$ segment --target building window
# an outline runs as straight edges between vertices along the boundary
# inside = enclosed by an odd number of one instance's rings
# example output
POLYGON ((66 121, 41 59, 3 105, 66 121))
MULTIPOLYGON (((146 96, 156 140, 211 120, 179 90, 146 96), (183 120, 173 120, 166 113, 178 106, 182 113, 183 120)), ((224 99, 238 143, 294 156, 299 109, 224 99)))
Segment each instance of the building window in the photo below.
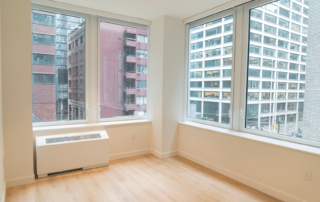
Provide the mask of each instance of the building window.
POLYGON ((202 41, 200 42, 196 42, 191 44, 191 50, 199 49, 203 48, 203 42, 202 41))
POLYGON ((139 35, 138 33, 137 37, 137 41, 143 43, 148 43, 148 37, 145 35, 139 35))
POLYGON ((265 16, 265 21, 275 24, 277 23, 277 17, 274 16, 266 13, 265 16))
MULTIPOLYGON (((215 37, 210 39, 204 40, 200 40, 205 42, 204 47, 198 47, 202 51, 191 52, 189 60, 189 76, 190 88, 205 88, 207 91, 202 91, 188 90, 189 94, 188 117, 191 118, 204 120, 221 124, 229 124, 230 121, 229 116, 230 102, 231 92, 221 92, 220 89, 224 89, 224 91, 230 91, 231 87, 232 66, 233 34, 233 16, 228 16, 206 23, 200 27, 205 28, 204 32, 206 37, 215 37), (199 69, 204 67, 209 69, 203 72, 201 71, 192 71, 192 69, 199 69), (209 99, 215 101, 213 102, 204 101, 209 99), (222 44, 226 44, 224 47, 218 46, 222 44), (218 34, 219 38, 214 36, 218 34), (210 89, 215 89, 212 91, 208 90, 210 89), (191 61, 195 59, 198 61, 191 61), (222 111, 220 113, 220 106, 222 111)), ((203 32, 193 28, 190 28, 189 33, 190 41, 201 39, 203 38, 203 32)), ((190 51, 192 51, 193 43, 189 43, 190 51)))
POLYGON ((31 10, 32 22, 32 41, 33 45, 32 54, 32 73, 33 81, 32 85, 33 99, 33 122, 51 122, 58 121, 81 120, 85 119, 85 112, 80 116, 72 110, 77 106, 85 109, 85 77, 79 78, 74 78, 74 75, 78 75, 78 66, 74 67, 72 57, 78 50, 72 50, 71 42, 78 38, 78 26, 84 27, 80 32, 85 34, 85 19, 78 17, 44 11, 35 10, 31 10), (81 92, 74 92, 79 86, 82 87, 81 92), (41 48, 36 48, 37 44, 46 45, 41 48), (49 72, 45 74, 39 72, 49 72), (80 94, 83 96, 80 100, 80 94), (50 45, 54 48, 49 48, 50 45))
POLYGON ((142 49, 139 50, 138 48, 137 53, 137 57, 142 58, 147 58, 147 50, 140 50, 142 49))
POLYGON ((137 71, 138 73, 142 73, 146 74, 147 72, 147 65, 137 65, 137 71))

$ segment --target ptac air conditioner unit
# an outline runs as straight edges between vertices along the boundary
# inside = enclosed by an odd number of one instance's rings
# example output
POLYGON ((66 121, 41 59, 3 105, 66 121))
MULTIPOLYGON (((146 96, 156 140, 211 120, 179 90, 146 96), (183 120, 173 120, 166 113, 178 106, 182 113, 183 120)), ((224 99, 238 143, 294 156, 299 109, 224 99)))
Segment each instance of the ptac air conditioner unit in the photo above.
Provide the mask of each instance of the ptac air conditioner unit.
POLYGON ((42 136, 36 137, 36 150, 37 170, 37 174, 39 178, 47 177, 49 175, 57 174, 61 172, 67 172, 73 170, 84 170, 98 167, 107 166, 109 163, 109 138, 106 131, 97 131, 95 132, 89 132, 73 134, 66 134, 47 136, 42 136))

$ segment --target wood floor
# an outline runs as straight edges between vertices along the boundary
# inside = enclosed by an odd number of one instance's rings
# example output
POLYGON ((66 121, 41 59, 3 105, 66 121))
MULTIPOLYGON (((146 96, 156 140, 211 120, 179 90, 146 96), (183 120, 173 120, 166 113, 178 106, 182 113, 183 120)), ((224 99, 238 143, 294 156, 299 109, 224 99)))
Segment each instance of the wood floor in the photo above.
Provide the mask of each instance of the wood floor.
POLYGON ((51 177, 41 179, 37 179, 35 183, 6 189, 6 202, 120 202, 124 201, 131 202, 152 202, 157 201, 164 202, 168 201, 191 202, 199 202, 203 201, 216 202, 251 202, 256 201, 263 202, 280 201, 272 197, 242 184, 181 157, 173 157, 162 160, 150 155, 129 158, 111 161, 109 166, 107 167, 72 173, 51 177))

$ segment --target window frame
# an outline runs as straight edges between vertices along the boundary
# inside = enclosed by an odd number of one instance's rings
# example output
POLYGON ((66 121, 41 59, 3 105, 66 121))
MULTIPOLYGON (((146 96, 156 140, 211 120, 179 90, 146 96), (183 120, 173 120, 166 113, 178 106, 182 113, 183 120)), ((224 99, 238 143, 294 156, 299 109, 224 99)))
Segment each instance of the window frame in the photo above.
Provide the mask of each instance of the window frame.
POLYGON ((147 53, 147 84, 147 103, 150 102, 148 101, 149 89, 149 72, 148 74, 150 61, 149 62, 150 54, 149 52, 150 48, 150 26, 133 22, 130 22, 106 17, 98 16, 97 19, 97 33, 98 37, 97 52, 97 74, 98 78, 97 80, 98 84, 98 88, 97 97, 98 107, 97 116, 98 122, 111 122, 118 121, 139 120, 147 119, 149 109, 147 104, 146 113, 146 115, 144 116, 125 116, 113 118, 101 118, 100 115, 100 62, 100 23, 102 22, 120 25, 121 26, 126 26, 135 28, 144 29, 148 31, 147 40, 148 40, 147 47, 148 52, 147 53))
POLYGON ((185 38, 186 36, 185 70, 185 80, 186 82, 184 92, 185 92, 184 111, 184 121, 187 121, 216 126, 222 128, 227 128, 236 131, 257 135, 269 138, 302 144, 311 146, 320 147, 320 142, 299 138, 295 138, 284 135, 276 134, 274 133, 248 129, 245 126, 247 102, 247 86, 249 78, 248 75, 249 50, 250 46, 249 42, 250 40, 250 32, 249 27, 251 18, 249 12, 251 8, 259 7, 277 1, 273 0, 258 0, 256 1, 247 3, 222 12, 214 13, 210 16, 201 19, 196 21, 186 23, 185 38), (233 60, 232 77, 232 82, 230 106, 230 125, 219 124, 214 122, 205 121, 187 117, 188 112, 190 80, 189 79, 189 54, 190 50, 189 37, 189 30, 190 24, 194 24, 198 21, 198 25, 203 24, 211 20, 218 19, 222 17, 227 16, 226 12, 233 13, 233 31, 234 29, 233 38, 233 45, 232 56, 233 60))
MULTIPOLYGON (((64 9, 32 3, 30 13, 33 9, 37 10, 50 12, 60 14, 69 15, 84 18, 86 22, 86 26, 85 35, 86 33, 85 42, 85 73, 86 71, 85 78, 85 97, 86 101, 85 105, 86 107, 85 112, 86 110, 86 118, 83 120, 74 120, 56 121, 40 122, 32 123, 33 127, 54 126, 60 125, 81 124, 88 123, 90 114, 89 113, 89 95, 88 91, 89 89, 88 84, 90 81, 90 76, 89 72, 88 67, 91 62, 90 54, 88 53, 90 49, 90 45, 88 45, 88 43, 91 39, 90 29, 91 27, 91 16, 87 14, 75 11, 72 11, 64 9)), ((32 102, 32 109, 33 107, 33 100, 32 102)), ((68 49, 68 44, 67 47, 68 49)))
MULTIPOLYGON (((234 8, 232 8, 216 14, 214 14, 209 16, 192 22, 185 25, 185 42, 186 46, 185 57, 185 67, 186 69, 185 74, 185 78, 186 84, 184 90, 185 93, 184 98, 184 121, 190 121, 224 128, 231 129, 232 125, 232 118, 233 90, 234 84, 233 80, 235 76, 235 61, 234 56, 235 48, 235 20, 236 12, 234 8), (188 92, 190 88, 189 71, 189 66, 191 51, 191 42, 189 33, 191 27, 196 27, 200 25, 205 24, 209 22, 217 20, 224 17, 231 16, 229 15, 233 15, 232 32, 232 61, 231 77, 230 100, 230 105, 229 116, 230 120, 229 125, 221 123, 210 121, 197 119, 188 117, 188 108, 190 100, 190 95, 188 92)), ((200 92, 211 91, 215 91, 215 88, 211 89, 204 89, 204 82, 200 92)), ((219 100, 219 110, 222 111, 222 106, 223 100, 219 100)), ((202 72, 206 71, 203 63, 202 72)), ((219 84, 220 88, 221 88, 222 83, 219 84)), ((223 92, 222 90, 220 97, 221 97, 223 92)), ((202 103, 202 111, 204 107, 202 103)), ((222 39, 221 40, 221 44, 223 44, 222 39)), ((221 47, 221 53, 223 50, 221 47)), ((222 52, 220 56, 223 56, 222 52)), ((204 100, 200 102, 205 102, 204 100)), ((221 67, 223 67, 221 63, 221 67)), ((222 34, 225 32, 221 33, 222 34)))

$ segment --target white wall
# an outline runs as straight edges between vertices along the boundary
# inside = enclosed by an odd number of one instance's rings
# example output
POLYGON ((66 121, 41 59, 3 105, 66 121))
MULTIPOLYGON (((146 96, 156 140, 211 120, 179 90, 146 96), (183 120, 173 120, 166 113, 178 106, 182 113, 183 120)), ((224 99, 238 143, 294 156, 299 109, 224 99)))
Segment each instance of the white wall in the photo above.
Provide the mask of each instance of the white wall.
POLYGON ((320 155, 317 155, 262 142, 250 140, 250 139, 208 130, 182 124, 179 124, 179 155, 189 159, 209 168, 275 197, 290 202, 300 201, 313 202, 320 202, 320 155), (312 181, 308 181, 303 179, 305 169, 312 169, 312 181))
POLYGON ((2 20, 2 75, 2 88, 3 126, 4 142, 5 164, 5 178, 9 187, 20 183, 29 183, 34 181, 33 166, 33 146, 32 123, 32 99, 31 76, 31 13, 30 15, 31 4, 30 0, 17 1, 7 0, 2 0, 1 16, 2 20))
POLYGON ((177 131, 178 122, 182 121, 183 117, 183 94, 184 86, 183 82, 184 76, 184 64, 185 42, 184 38, 185 32, 185 27, 182 20, 181 20, 167 16, 163 16, 151 22, 150 31, 150 43, 149 68, 148 72, 149 76, 148 97, 148 119, 153 121, 152 128, 151 143, 152 153, 158 157, 163 158, 168 156, 177 155, 178 145, 178 135, 177 131))
MULTIPOLYGON (((2 45, 1 34, 2 30, 1 23, 1 14, 0 17, 0 163, 3 158, 4 156, 3 136, 3 119, 2 100, 2 77, 1 79, 2 71, 2 51, 1 53, 2 45)), ((4 202, 5 194, 5 185, 4 170, 3 163, 2 165, 0 164, 0 201, 2 201, 4 202)), ((1 0, 0 2, 0 12, 2 7, 1 4, 1 0)))

